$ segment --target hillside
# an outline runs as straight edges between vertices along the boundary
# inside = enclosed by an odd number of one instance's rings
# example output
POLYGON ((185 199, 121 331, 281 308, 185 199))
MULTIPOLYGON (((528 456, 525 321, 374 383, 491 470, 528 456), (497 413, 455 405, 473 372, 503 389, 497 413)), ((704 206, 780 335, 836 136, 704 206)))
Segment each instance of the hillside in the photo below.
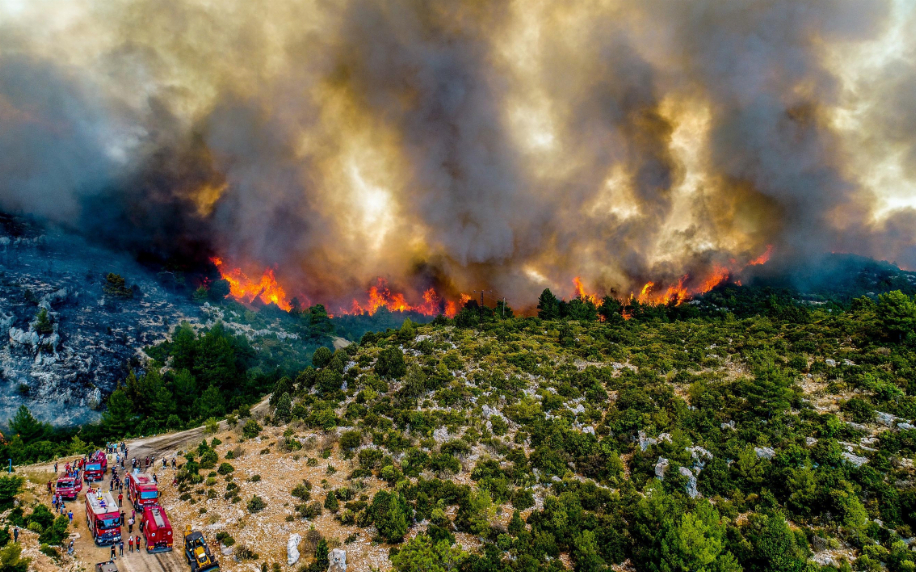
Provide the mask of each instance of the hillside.
POLYGON ((249 569, 246 557, 292 570, 308 564, 321 539, 348 550, 348 570, 417 569, 416 562, 460 562, 461 570, 700 570, 791 570, 870 569, 912 570, 916 499, 913 470, 916 441, 912 330, 913 300, 891 294, 876 303, 862 299, 845 313, 814 308, 803 315, 654 322, 590 323, 529 319, 486 320, 469 329, 444 320, 363 337, 362 342, 334 352, 318 349, 310 367, 277 383, 268 416, 228 417, 234 429, 217 432, 179 458, 178 485, 166 491, 166 507, 177 523, 204 527, 227 544, 226 570, 249 569), (303 560, 292 567, 285 566, 286 541, 293 532, 303 536, 303 560))

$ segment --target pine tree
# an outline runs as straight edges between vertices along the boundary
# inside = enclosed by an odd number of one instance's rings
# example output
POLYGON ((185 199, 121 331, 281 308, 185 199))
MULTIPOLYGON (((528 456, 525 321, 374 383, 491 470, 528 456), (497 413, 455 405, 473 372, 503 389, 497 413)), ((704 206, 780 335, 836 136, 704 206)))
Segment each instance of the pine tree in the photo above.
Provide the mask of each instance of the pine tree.
POLYGON ((128 434, 135 428, 136 416, 133 409, 133 405, 127 394, 123 388, 119 387, 110 396, 108 402, 108 409, 102 414, 102 423, 111 435, 120 437, 128 434))
POLYGON ((25 405, 20 405, 17 411, 14 415, 8 422, 8 426, 13 433, 19 435, 24 443, 28 444, 32 442, 41 440, 47 437, 50 432, 50 426, 42 423, 36 419, 25 405))
POLYGON ((292 403, 289 392, 284 392, 279 399, 274 414, 274 419, 277 425, 287 423, 291 420, 292 403))
POLYGON ((339 509, 339 503, 335 493, 332 491, 328 491, 324 504, 325 508, 333 513, 337 513, 339 509))
POLYGON ((538 318, 545 320, 553 320, 559 318, 559 300, 552 293, 549 289, 545 289, 539 297, 537 306, 538 312, 538 318))

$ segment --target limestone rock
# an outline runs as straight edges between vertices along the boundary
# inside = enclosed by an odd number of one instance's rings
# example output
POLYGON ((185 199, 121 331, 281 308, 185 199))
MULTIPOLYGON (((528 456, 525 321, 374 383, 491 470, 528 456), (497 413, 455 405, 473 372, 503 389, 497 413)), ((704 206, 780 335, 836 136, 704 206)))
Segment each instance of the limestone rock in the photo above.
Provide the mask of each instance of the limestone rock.
POLYGON ((768 447, 755 447, 755 452, 758 458, 762 458, 765 459, 770 460, 774 458, 776 453, 772 448, 768 447))
POLYGON ((346 557, 346 551, 340 548, 334 548, 329 555, 330 564, 328 572, 346 572, 347 568, 346 557))
POLYGON ((681 466, 678 472, 689 480, 686 486, 686 491, 688 495, 692 498, 697 498, 700 494, 697 488, 697 479, 691 470, 686 467, 681 466))
POLYGON ((848 452, 843 452, 842 456, 845 460, 856 467, 860 467, 868 462, 868 457, 863 457, 857 456, 852 453, 848 452))
POLYGON ((298 534, 291 534, 287 544, 287 563, 291 566, 297 563, 300 557, 300 554, 298 550, 298 546, 301 540, 301 536, 298 534))
POLYGON ((669 465, 668 459, 661 457, 659 457, 654 469, 656 477, 660 480, 664 480, 665 473, 669 465))

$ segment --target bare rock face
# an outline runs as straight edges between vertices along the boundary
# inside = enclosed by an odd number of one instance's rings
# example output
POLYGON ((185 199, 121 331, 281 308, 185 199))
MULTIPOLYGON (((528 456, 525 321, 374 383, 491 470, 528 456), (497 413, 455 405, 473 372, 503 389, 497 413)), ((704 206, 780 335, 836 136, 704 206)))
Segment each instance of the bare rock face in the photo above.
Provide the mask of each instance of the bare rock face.
POLYGON ((346 551, 340 548, 334 548, 329 555, 330 564, 328 572, 346 572, 347 568, 346 559, 346 551))
POLYGON ((660 480, 664 480, 667 469, 669 465, 669 460, 660 456, 654 468, 655 476, 660 480))
POLYGON ((127 374, 126 364, 132 359, 138 366, 143 360, 142 348, 165 338, 183 320, 199 323, 207 322, 208 316, 184 294, 163 286, 157 277, 125 255, 113 253, 87 244, 79 238, 55 230, 43 236, 23 237, 2 236, 5 227, 0 226, 0 389, 0 419, 9 419, 20 405, 25 404, 37 418, 57 426, 81 424, 97 420, 105 398, 127 374), (107 299, 103 306, 98 303, 104 296, 104 279, 107 272, 119 274, 137 287, 132 297, 119 300, 107 299))

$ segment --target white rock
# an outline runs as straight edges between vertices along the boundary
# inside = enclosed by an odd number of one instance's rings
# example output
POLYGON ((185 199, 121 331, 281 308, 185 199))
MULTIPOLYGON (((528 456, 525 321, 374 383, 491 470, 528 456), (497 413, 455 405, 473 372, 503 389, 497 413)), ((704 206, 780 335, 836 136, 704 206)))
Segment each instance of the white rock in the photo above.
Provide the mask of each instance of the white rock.
POLYGON ((883 425, 890 427, 894 427, 897 417, 891 414, 882 412, 876 412, 875 415, 877 421, 883 425))
POLYGON ((899 423, 898 422, 897 427, 902 430, 909 430, 916 429, 916 426, 913 425, 909 423, 903 423, 899 423))
POLYGON ((699 496, 699 492, 697 488, 697 479, 695 475, 688 468, 681 466, 678 472, 689 480, 686 486, 686 491, 688 495, 692 498, 696 498, 699 496))
POLYGON ((328 572, 346 572, 347 568, 346 557, 346 551, 340 548, 335 548, 330 552, 329 557, 330 564, 328 572))
POLYGON ((721 429, 725 430, 726 429, 736 430, 735 421, 733 420, 728 422, 720 424, 721 429))
POLYGON ((815 445, 818 441, 817 439, 809 436, 807 437, 806 438, 806 446, 810 447, 815 445))
POLYGON ((868 462, 868 458, 864 457, 857 456, 849 452, 845 452, 841 454, 845 460, 856 467, 860 467, 868 462))
POLYGON ((301 536, 298 534, 291 534, 287 544, 287 563, 291 566, 297 563, 300 557, 300 554, 298 550, 298 546, 301 540, 301 536))
POLYGON ((836 365, 836 361, 832 359, 825 359, 826 366, 827 365, 831 367, 835 367, 836 365))
POLYGON ((661 457, 659 457, 654 469, 656 477, 660 480, 664 480, 665 473, 669 465, 668 459, 661 457))
POLYGON ((772 448, 768 447, 755 447, 755 452, 759 459, 761 458, 770 460, 774 458, 776 453, 772 448))

